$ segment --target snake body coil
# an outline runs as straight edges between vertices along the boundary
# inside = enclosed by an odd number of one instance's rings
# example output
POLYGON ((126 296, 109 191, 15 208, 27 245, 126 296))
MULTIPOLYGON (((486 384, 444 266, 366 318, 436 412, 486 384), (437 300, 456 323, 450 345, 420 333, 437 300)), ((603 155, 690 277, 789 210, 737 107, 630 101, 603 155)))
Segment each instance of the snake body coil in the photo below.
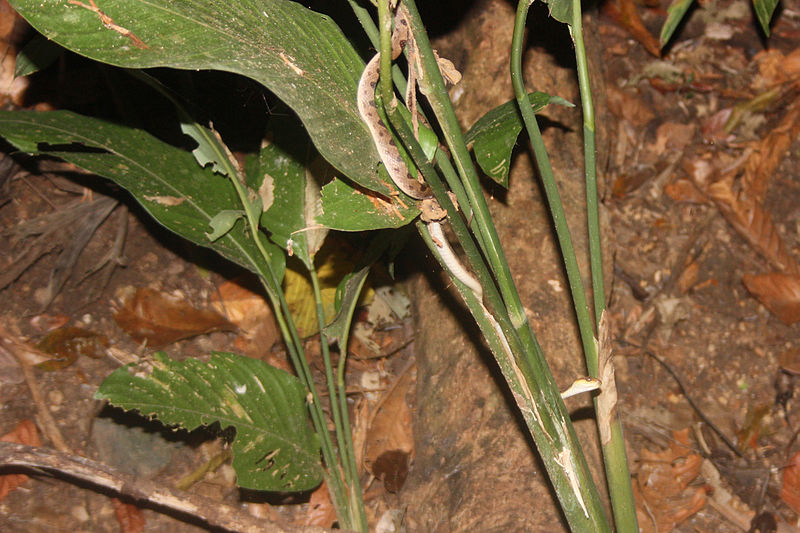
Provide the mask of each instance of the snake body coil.
MULTIPOLYGON (((411 175, 388 129, 380 118, 375 100, 375 90, 379 81, 380 53, 377 53, 367 64, 359 81, 357 95, 357 104, 360 116, 369 129, 381 160, 394 184, 404 193, 417 200, 432 201, 442 211, 435 200, 429 187, 411 175)), ((482 300, 482 287, 478 281, 461 263, 444 235, 439 219, 427 220, 423 217, 435 244, 439 250, 441 261, 454 277, 463 283, 482 300)), ((405 6, 400 4, 397 9, 394 21, 394 31, 392 35, 392 60, 396 59, 409 41, 413 39, 405 6)))

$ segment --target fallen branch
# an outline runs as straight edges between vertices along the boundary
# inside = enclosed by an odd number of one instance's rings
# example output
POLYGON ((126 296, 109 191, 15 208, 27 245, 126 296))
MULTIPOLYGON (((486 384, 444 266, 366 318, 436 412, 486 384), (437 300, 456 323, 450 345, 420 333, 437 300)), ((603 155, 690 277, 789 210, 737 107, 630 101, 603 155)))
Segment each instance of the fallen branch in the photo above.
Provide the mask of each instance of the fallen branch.
POLYGON ((262 518, 255 518, 243 510, 197 495, 162 487, 148 480, 137 479, 98 462, 79 456, 60 452, 50 449, 5 442, 0 442, 0 468, 7 470, 11 467, 23 468, 39 475, 42 470, 55 473, 63 477, 88 483, 95 487, 106 489, 139 502, 148 502, 156 509, 167 509, 179 515, 187 515, 198 519, 211 526, 238 533, 327 533, 329 529, 313 526, 283 526, 262 518))

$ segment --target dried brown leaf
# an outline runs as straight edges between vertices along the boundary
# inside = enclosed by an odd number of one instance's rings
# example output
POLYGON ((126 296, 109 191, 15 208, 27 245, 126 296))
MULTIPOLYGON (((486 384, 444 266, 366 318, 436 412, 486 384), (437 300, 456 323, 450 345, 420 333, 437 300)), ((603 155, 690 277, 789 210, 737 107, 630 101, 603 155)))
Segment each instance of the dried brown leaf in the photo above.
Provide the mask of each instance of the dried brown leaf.
POLYGON ((597 397, 597 421, 602 444, 604 445, 611 441, 611 426, 614 422, 618 397, 616 388, 612 349, 610 316, 607 311, 603 309, 598 327, 598 344, 597 342, 599 377, 602 383, 600 393, 597 397))
POLYGON ((607 89, 607 104, 610 110, 614 115, 623 119, 636 127, 642 127, 649 123, 655 116, 649 105, 648 105, 637 95, 629 91, 624 91, 610 85, 607 89))
POLYGON ((602 4, 604 13, 611 18, 618 24, 628 30, 632 37, 641 43, 649 53, 656 57, 661 57, 661 49, 659 41, 647 30, 638 14, 633 0, 612 0, 602 4))
POLYGON ((675 202, 684 202, 698 204, 705 204, 709 202, 708 198, 696 187, 692 181, 684 178, 681 178, 664 186, 664 193, 675 202))
POLYGON ((651 149, 660 154, 677 151, 682 151, 693 139, 696 128, 695 124, 685 124, 673 122, 664 122, 657 128, 656 135, 656 141, 651 149))
POLYGON ((709 142, 715 142, 724 140, 730 135, 726 130, 725 126, 727 125, 733 111, 733 107, 728 107, 718 111, 702 121, 701 132, 704 141, 709 142))
POLYGON ((116 498, 111 498, 112 507, 114 508, 114 513, 122 533, 141 533, 144 529, 146 522, 144 516, 139 508, 131 504, 125 503, 116 498))
POLYGON ((71 365, 81 355, 96 359, 105 357, 105 350, 109 345, 108 338, 99 334, 79 327, 63 327, 53 331, 46 336, 37 344, 36 348, 54 357, 35 366, 46 371, 55 371, 71 365))
POLYGON ((313 525, 328 528, 332 527, 334 523, 337 519, 335 509, 332 502, 326 482, 324 482, 311 494, 308 506, 308 510, 303 525, 309 526, 313 525))
POLYGON ((653 452, 643 447, 641 453, 641 465, 637 477, 637 482, 634 487, 640 530, 645 533, 657 532, 669 532, 678 524, 703 508, 706 502, 706 488, 691 489, 687 486, 699 476, 702 459, 700 455, 691 452, 688 437, 690 431, 686 428, 682 430, 673 432, 673 439, 670 443, 670 448, 661 452, 653 452))
POLYGON ((800 48, 796 49, 786 56, 776 48, 771 48, 760 52, 753 59, 758 65, 758 73, 754 80, 753 85, 754 89, 762 89, 797 80, 800 76, 800 48))
POLYGON ((763 203, 770 180, 775 174, 780 164, 783 160, 789 148, 800 133, 800 103, 795 103, 784 116, 779 125, 775 128, 761 140, 753 144, 753 149, 745 164, 745 170, 742 179, 742 190, 747 192, 748 196, 756 199, 759 203, 763 203))
POLYGON ((410 409, 406 399, 414 381, 413 369, 409 369, 398 377, 397 381, 386 393, 372 419, 365 444, 365 463, 372 473, 384 482, 386 489, 393 493, 399 490, 405 480, 411 456, 414 448, 410 409))
POLYGON ((793 256, 789 254, 768 212, 764 210, 761 204, 757 199, 742 193, 734 192, 729 180, 721 180, 709 185, 706 192, 713 200, 727 220, 742 237, 758 252, 774 266, 783 272, 792 273, 800 273, 800 267, 793 256))
POLYGON ((800 452, 797 452, 791 459, 788 466, 783 471, 783 480, 781 489, 780 498, 797 513, 800 513, 800 452))
POLYGON ((778 362, 781 369, 793 375, 800 375, 800 348, 795 347, 785 351, 778 355, 778 362))
POLYGON ((800 275, 794 274, 785 274, 776 272, 758 275, 744 275, 743 281, 747 290, 780 320, 788 325, 800 321, 800 275))
POLYGON ((234 329, 233 324, 215 312, 195 308, 179 298, 148 288, 139 288, 135 293, 113 317, 122 329, 138 342, 147 341, 148 345, 155 348, 162 347, 173 342, 213 331, 234 329))
MULTIPOLYGON (((5 442, 10 442, 32 446, 41 446, 41 443, 36 426, 31 420, 26 419, 18 423, 16 427, 8 433, 0 437, 0 441, 5 442)), ((11 492, 27 481, 28 476, 21 474, 9 474, 0 476, 0 502, 11 492)))
MULTIPOLYGON (((226 317, 241 330, 243 336, 237 337, 235 344, 238 351, 255 358, 260 358, 264 356, 264 352, 281 340, 277 324, 272 310, 261 293, 247 287, 247 278, 238 278, 219 285, 216 295, 210 303, 211 309, 226 317)), ((274 365, 289 370, 284 359, 284 365, 274 365)))

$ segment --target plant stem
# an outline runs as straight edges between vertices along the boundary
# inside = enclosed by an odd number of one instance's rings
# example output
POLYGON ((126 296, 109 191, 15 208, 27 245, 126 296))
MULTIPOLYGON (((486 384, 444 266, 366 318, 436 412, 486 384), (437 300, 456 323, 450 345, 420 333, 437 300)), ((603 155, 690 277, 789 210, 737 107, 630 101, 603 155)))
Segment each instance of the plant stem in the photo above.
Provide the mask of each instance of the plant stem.
POLYGON ((426 96, 442 130, 446 143, 450 150, 474 215, 475 224, 482 236, 480 240, 483 246, 483 251, 495 276, 512 323, 515 329, 528 322, 494 225, 481 189, 478 176, 464 141, 464 137, 447 92, 435 57, 415 4, 412 0, 405 0, 423 71, 419 81, 421 93, 426 96))
MULTIPOLYGON (((597 490, 592 480, 573 428, 552 376, 531 330, 506 264, 503 269, 494 270, 495 274, 505 271, 508 277, 506 290, 511 298, 504 303, 462 219, 454 209, 438 176, 426 159, 413 135, 394 105, 386 105, 387 116, 440 203, 448 212, 451 225, 464 250, 469 261, 483 288, 487 302, 497 314, 496 319, 475 293, 454 277, 453 281, 482 330, 510 386, 547 469, 568 521, 574 531, 601 532, 610 530, 597 490), (517 319, 516 324, 509 314, 511 309, 517 319)), ((430 85, 431 78, 439 77, 439 93, 425 92, 430 102, 446 100, 449 105, 439 106, 452 110, 433 54, 412 0, 406 0, 414 33, 424 66, 424 77, 430 85)), ((499 242, 481 191, 477 185, 477 175, 467 155, 466 163, 475 177, 475 187, 468 195, 473 208, 477 210, 474 201, 478 196, 485 209, 485 218, 476 222, 485 239, 505 262, 499 242)), ((441 260, 438 247, 431 238, 424 224, 417 224, 433 253, 441 260)), ((394 102, 389 83, 380 85, 382 102, 394 102)), ((389 31, 384 19, 389 16, 388 8, 379 9, 382 32, 389 31)), ((461 143, 461 152, 466 153, 460 128, 454 121, 461 143)), ((381 76, 388 79, 389 65, 382 65, 381 76)), ((382 33, 381 42, 386 42, 382 33)), ((459 169, 463 178, 463 167, 459 169)))
MULTIPOLYGON (((599 215, 599 203, 595 151, 595 119, 585 46, 583 39, 581 5, 580 0, 572 0, 572 22, 569 26, 575 49, 576 62, 583 114, 584 147, 586 186, 587 220, 592 284, 593 304, 596 324, 600 323, 601 316, 605 308, 605 295, 602 250, 599 215)), ((607 481, 614 519, 618 533, 634 533, 639 531, 621 420, 615 408, 610 423, 610 441, 601 443, 607 481)), ((598 397, 594 397, 597 408, 598 397)))
POLYGON ((522 75, 522 53, 525 24, 529 5, 528 0, 520 0, 518 5, 511 50, 511 79, 518 105, 526 127, 541 179, 565 265, 569 285, 577 318, 584 353, 587 360, 587 365, 590 376, 597 377, 597 353, 594 341, 593 326, 571 237, 550 161, 544 145, 535 115, 529 105, 522 75))
MULTIPOLYGON (((348 417, 345 393, 342 387, 337 386, 337 382, 334 378, 328 339, 324 329, 326 325, 319 280, 316 269, 312 267, 308 270, 311 280, 315 300, 320 339, 320 343, 324 364, 331 411, 333 417, 339 453, 343 472, 338 471, 338 462, 335 466, 337 479, 343 473, 345 477, 345 486, 349 488, 346 497, 347 511, 349 520, 343 526, 347 528, 353 528, 364 533, 368 533, 368 528, 353 451, 348 417)), ((345 354, 340 354, 340 360, 345 359, 345 354)))
POLYGON ((346 522, 349 516, 347 492, 339 470, 339 464, 327 425, 320 398, 304 353, 303 346, 281 287, 281 283, 273 268, 270 255, 262 241, 266 238, 259 229, 259 213, 255 212, 248 198, 248 192, 244 184, 240 181, 238 171, 228 159, 227 154, 223 153, 219 160, 226 169, 240 201, 244 208, 246 218, 250 232, 259 251, 266 269, 260 268, 262 273, 259 277, 268 294, 273 307, 276 311, 275 316, 290 355, 294 367, 307 389, 311 394, 309 409, 314 427, 320 439, 321 449, 327 468, 327 478, 332 499, 339 518, 346 522))

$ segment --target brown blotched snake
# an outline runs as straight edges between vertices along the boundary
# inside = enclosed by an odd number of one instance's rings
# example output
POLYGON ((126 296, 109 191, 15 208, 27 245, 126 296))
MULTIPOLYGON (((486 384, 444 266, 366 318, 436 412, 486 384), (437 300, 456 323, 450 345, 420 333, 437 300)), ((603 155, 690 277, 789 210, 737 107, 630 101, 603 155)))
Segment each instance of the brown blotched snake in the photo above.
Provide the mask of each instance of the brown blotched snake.
MULTIPOLYGON (((476 278, 464 267, 447 241, 440 222, 448 215, 434 199, 430 187, 410 173, 389 131, 380 118, 375 100, 375 90, 379 78, 380 52, 370 60, 362 74, 358 85, 357 102, 360 115, 370 131, 381 160, 394 184, 404 193, 428 206, 424 211, 440 213, 439 217, 422 216, 437 247, 443 263, 457 279, 475 293, 480 301, 482 297, 482 287, 476 278)), ((392 37, 392 58, 396 59, 409 42, 414 42, 405 6, 401 2, 396 12, 392 37)))

